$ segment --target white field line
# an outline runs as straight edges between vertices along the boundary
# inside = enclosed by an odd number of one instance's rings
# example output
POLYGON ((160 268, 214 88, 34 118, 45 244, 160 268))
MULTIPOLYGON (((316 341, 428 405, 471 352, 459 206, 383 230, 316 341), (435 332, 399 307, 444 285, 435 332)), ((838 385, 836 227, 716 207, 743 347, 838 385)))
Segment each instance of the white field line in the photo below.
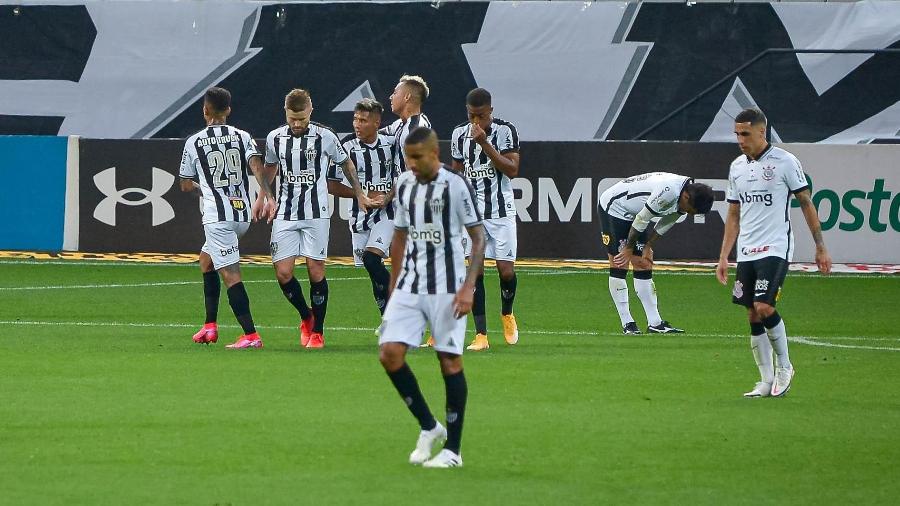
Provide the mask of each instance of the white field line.
MULTIPOLYGON (((11 320, 0 320, 0 325, 39 326, 108 327, 157 328, 196 328, 198 324, 173 323, 110 322, 54 321, 11 320)), ((872 338, 848 336, 832 336, 828 337, 806 336, 793 336, 788 339, 794 343, 818 346, 851 349, 859 349, 883 351, 900 351, 900 348, 832 343, 826 340, 886 341, 900 341, 898 337, 882 337, 872 338)), ((617 334, 581 331, 557 331, 534 329, 520 329, 520 334, 531 335, 601 336, 619 336, 617 334)), ((328 326, 329 330, 373 333, 375 329, 374 325, 370 327, 352 327, 328 326)), ((746 337, 724 333, 713 333, 697 334, 689 333, 684 337, 707 337, 740 339, 746 337)), ((256 325, 263 329, 286 330, 297 330, 297 325, 256 325)), ((239 328, 233 324, 222 324, 222 328, 239 328)))

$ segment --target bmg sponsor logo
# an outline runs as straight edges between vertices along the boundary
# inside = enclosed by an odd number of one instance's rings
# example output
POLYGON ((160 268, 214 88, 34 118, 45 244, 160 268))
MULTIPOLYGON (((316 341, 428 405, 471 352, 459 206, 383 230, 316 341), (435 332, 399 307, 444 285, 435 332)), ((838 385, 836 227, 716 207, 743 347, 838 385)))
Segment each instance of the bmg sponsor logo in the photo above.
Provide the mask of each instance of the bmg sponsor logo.
POLYGON ((427 224, 420 228, 412 227, 409 228, 409 238, 414 241, 418 241, 429 242, 436 245, 442 244, 444 234, 442 230, 437 228, 432 224, 427 224))
POLYGON ((761 203, 765 204, 766 207, 773 205, 773 197, 771 193, 757 193, 745 192, 738 195, 742 204, 761 203))

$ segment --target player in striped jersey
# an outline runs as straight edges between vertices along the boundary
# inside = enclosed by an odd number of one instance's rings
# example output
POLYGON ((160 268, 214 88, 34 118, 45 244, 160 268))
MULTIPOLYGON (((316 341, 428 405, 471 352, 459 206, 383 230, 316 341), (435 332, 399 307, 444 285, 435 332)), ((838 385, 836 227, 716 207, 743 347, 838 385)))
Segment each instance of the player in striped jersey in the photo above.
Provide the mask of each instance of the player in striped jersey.
POLYGON ((422 106, 429 95, 429 88, 424 79, 419 76, 403 75, 390 96, 391 111, 400 117, 390 125, 379 132, 394 136, 395 140, 394 165, 396 172, 401 173, 406 170, 405 159, 405 140, 411 131, 419 127, 431 127, 431 123, 425 114, 421 112, 422 106))
POLYGON ((484 233, 472 188, 462 176, 443 166, 439 160, 437 136, 432 129, 422 127, 412 131, 406 140, 406 153, 409 170, 397 179, 395 229, 391 250, 392 269, 391 284, 393 290, 386 309, 380 331, 380 360, 393 384, 420 425, 421 431, 414 450, 409 457, 409 463, 439 468, 461 466, 460 446, 467 394, 467 388, 462 361, 466 322, 465 314, 471 311, 475 279, 484 262, 484 233), (435 420, 418 386, 416 378, 405 360, 407 349, 421 344, 426 324, 434 331, 436 350, 446 389, 446 428, 435 420), (469 267, 466 271, 461 239, 464 230, 468 231, 473 243, 469 267), (444 440, 444 448, 432 458, 432 448, 444 440))
MULTIPOLYGON (((227 349, 261 348, 263 344, 254 326, 246 290, 241 280, 238 242, 250 226, 248 165, 261 183, 265 180, 262 158, 251 135, 244 131, 225 124, 231 109, 231 95, 226 89, 214 87, 207 90, 204 97, 203 112, 207 127, 186 139, 179 174, 181 178, 180 188, 187 193, 199 188, 202 196, 202 221, 206 240, 201 249, 199 261, 204 283, 206 323, 193 337, 193 342, 209 344, 218 341, 217 316, 221 285, 219 275, 224 280, 230 305, 244 333, 227 349)), ((275 210, 274 204, 260 211, 273 216, 275 210)))
POLYGON ((313 108, 309 93, 302 89, 294 89, 285 97, 285 111, 287 124, 272 131, 267 136, 265 161, 274 178, 274 168, 278 168, 281 179, 276 216, 272 227, 271 244, 272 257, 277 279, 286 298, 294 305, 300 316, 300 344, 308 348, 324 348, 324 322, 327 308, 328 288, 325 272, 330 222, 327 193, 327 170, 332 163, 339 165, 346 174, 361 207, 366 208, 372 205, 360 187, 354 166, 335 133, 328 127, 310 121, 313 108), (296 256, 305 256, 310 283, 311 310, 306 302, 299 284, 293 274, 296 256))
POLYGON ((603 192, 599 198, 598 207, 602 230, 602 242, 607 248, 610 265, 609 290, 619 314, 624 334, 641 334, 630 312, 626 276, 629 263, 633 266, 634 289, 640 300, 647 316, 649 333, 680 333, 684 331, 674 327, 661 318, 657 305, 656 287, 652 280, 653 254, 651 245, 664 234, 685 214, 704 214, 710 211, 714 198, 713 190, 707 185, 694 182, 692 178, 665 172, 655 172, 626 178, 603 192), (652 234, 649 233, 649 224, 655 218, 659 219, 652 234))
MULTIPOLYGON (((357 177, 363 189, 376 204, 384 202, 385 195, 392 190, 394 173, 392 155, 394 137, 378 133, 384 107, 374 99, 364 98, 355 105, 353 121, 354 133, 343 139, 343 147, 348 153, 357 169, 357 177)), ((355 199, 350 206, 349 222, 355 265, 365 267, 371 279, 375 301, 379 311, 382 315, 387 301, 390 275, 384 265, 383 258, 388 254, 393 231, 394 210, 392 205, 362 210, 355 199)), ((333 165, 334 170, 328 183, 330 193, 339 197, 355 198, 350 181, 333 165)))
MULTIPOLYGON (((515 126, 511 123, 494 117, 490 93, 482 88, 475 88, 467 94, 466 105, 469 121, 456 127, 451 138, 451 152, 454 170, 465 174, 475 189, 478 207, 485 220, 486 244, 486 258, 495 259, 500 279, 501 315, 505 340, 510 346, 518 342, 517 324, 513 311, 517 280, 514 268, 517 250, 516 213, 511 178, 518 176, 520 163, 518 135, 515 126)), ((489 349, 486 319, 484 277, 483 269, 476 281, 473 310, 476 332, 475 338, 467 349, 477 351, 489 349)))

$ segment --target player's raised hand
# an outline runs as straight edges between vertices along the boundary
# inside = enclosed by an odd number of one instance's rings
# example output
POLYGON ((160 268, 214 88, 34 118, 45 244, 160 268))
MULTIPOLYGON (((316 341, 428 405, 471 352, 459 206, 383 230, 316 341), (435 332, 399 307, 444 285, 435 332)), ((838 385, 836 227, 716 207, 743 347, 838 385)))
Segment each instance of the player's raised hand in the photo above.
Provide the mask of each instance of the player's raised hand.
POLYGON ((470 312, 472 308, 474 296, 474 286, 468 284, 464 284, 457 292, 454 298, 453 306, 454 308, 454 316, 458 319, 462 318, 470 312))
POLYGON ((476 123, 471 123, 470 134, 473 140, 474 141, 479 144, 486 142, 486 132, 476 123))
POLYGON ((357 195, 357 200, 361 210, 364 212, 368 211, 371 208, 375 208, 380 207, 375 201, 364 194, 362 193, 357 195))
POLYGON ((722 285, 726 285, 728 280, 728 266, 727 259, 721 259, 718 264, 716 270, 716 276, 718 280, 722 285))
POLYGON ((818 268, 821 273, 826 275, 830 274, 832 267, 832 261, 829 253, 823 248, 821 249, 817 248, 815 256, 815 260, 818 268))
POLYGON ((265 200, 262 192, 258 193, 251 207, 251 217, 252 221, 256 222, 263 218, 263 214, 265 205, 265 200))

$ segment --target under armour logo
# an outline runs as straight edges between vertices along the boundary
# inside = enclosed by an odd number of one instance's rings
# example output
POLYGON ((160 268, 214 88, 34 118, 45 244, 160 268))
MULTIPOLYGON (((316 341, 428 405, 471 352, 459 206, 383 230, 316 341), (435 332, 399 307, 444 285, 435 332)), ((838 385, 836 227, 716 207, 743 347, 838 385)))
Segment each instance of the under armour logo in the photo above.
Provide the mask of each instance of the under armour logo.
POLYGON ((175 216, 174 208, 162 197, 170 188, 176 179, 173 175, 159 168, 152 167, 152 186, 149 191, 142 188, 127 188, 119 190, 116 185, 116 167, 111 167, 96 174, 93 178, 96 186, 106 197, 96 207, 93 214, 94 218, 101 222, 112 226, 116 226, 116 208, 119 203, 130 206, 138 206, 150 203, 152 207, 152 226, 157 226, 172 220, 175 216), (138 200, 128 200, 124 196, 132 192, 144 196, 138 200))

